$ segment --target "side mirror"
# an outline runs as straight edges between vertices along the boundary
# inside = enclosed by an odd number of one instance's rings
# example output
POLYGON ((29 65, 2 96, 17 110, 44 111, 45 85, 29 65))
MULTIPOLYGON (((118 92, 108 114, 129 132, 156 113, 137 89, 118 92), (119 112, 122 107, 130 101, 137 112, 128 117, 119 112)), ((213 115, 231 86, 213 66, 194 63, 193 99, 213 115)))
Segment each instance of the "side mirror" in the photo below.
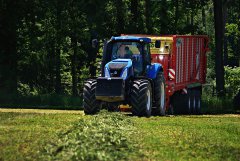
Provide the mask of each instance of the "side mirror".
POLYGON ((156 40, 155 43, 155 48, 160 48, 161 44, 161 41, 160 40, 156 40))
POLYGON ((93 48, 97 48, 98 46, 98 40, 96 39, 92 39, 92 46, 93 48))

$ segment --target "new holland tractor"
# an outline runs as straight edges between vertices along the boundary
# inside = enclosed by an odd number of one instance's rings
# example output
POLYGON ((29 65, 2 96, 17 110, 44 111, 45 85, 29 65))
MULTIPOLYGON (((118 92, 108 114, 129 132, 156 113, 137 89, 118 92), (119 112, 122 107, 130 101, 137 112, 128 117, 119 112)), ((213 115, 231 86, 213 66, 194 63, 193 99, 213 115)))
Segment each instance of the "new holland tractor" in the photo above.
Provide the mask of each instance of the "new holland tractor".
MULTIPOLYGON (((129 105, 132 114, 138 116, 144 116, 148 117, 152 115, 165 115, 166 106, 165 101, 166 92, 165 91, 165 82, 162 65, 158 63, 151 63, 151 58, 150 47, 151 39, 146 37, 126 36, 119 36, 117 37, 113 37, 105 44, 104 49, 101 67, 101 76, 93 79, 89 79, 84 83, 83 96, 83 105, 85 114, 96 114, 103 108, 111 110, 120 108, 120 105, 129 105)), ((155 41, 155 47, 160 48, 160 41, 155 41)))

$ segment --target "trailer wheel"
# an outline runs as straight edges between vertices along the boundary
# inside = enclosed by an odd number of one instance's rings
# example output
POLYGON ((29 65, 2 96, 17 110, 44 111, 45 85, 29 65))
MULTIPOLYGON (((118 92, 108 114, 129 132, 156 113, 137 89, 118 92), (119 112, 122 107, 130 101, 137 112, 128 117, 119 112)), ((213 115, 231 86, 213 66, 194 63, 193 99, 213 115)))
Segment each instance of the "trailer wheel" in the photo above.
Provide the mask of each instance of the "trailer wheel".
POLYGON ((164 77, 163 72, 159 72, 157 75, 156 79, 154 81, 154 97, 155 102, 154 107, 156 107, 152 109, 152 113, 155 115, 163 115, 161 116, 165 115, 166 105, 165 101, 166 97, 165 85, 165 81, 164 77))
POLYGON ((149 117, 151 116, 152 104, 152 91, 150 82, 148 80, 140 79, 138 80, 134 80, 131 90, 130 99, 132 107, 132 114, 138 116, 144 116, 149 117))
POLYGON ((195 94, 196 92, 196 109, 195 114, 201 114, 201 94, 200 90, 196 90, 195 94))
POLYGON ((186 114, 190 114, 194 113, 195 109, 195 103, 196 105, 195 98, 195 94, 194 90, 188 90, 188 92, 186 96, 188 100, 188 102, 186 110, 186 114))
POLYGON ((84 113, 87 114, 97 114, 95 113, 99 112, 100 108, 97 100, 96 99, 95 95, 96 85, 97 84, 96 80, 92 79, 88 80, 87 80, 84 85, 83 94, 83 103, 84 113))

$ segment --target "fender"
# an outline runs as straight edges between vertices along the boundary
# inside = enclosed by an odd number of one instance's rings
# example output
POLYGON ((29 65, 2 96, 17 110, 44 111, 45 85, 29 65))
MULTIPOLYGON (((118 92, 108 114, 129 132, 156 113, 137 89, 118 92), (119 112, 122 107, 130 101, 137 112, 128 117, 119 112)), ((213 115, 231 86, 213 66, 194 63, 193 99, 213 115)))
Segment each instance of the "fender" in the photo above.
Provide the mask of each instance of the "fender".
POLYGON ((155 79, 157 75, 157 74, 159 71, 163 71, 163 69, 162 65, 158 63, 153 63, 155 64, 147 65, 147 77, 153 79, 155 79))

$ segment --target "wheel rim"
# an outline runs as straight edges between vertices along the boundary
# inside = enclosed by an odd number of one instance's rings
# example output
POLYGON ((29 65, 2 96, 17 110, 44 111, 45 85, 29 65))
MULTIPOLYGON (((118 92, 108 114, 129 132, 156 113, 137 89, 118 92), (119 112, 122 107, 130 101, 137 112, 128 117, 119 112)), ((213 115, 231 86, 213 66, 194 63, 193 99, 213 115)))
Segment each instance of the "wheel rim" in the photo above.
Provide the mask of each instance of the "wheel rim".
POLYGON ((201 105, 201 101, 199 97, 198 100, 198 104, 197 109, 200 110, 201 105))
POLYGON ((188 97, 188 109, 190 112, 191 108, 191 99, 192 98, 188 97))
POLYGON ((193 102, 193 108, 195 111, 196 107, 196 97, 194 97, 193 102))
POLYGON ((161 104, 161 109, 164 110, 164 106, 165 96, 165 92, 164 83, 161 83, 161 99, 160 106, 161 104))
POLYGON ((147 92, 147 108, 148 112, 150 109, 150 105, 151 101, 150 103, 151 99, 150 101, 151 97, 149 89, 147 92))

